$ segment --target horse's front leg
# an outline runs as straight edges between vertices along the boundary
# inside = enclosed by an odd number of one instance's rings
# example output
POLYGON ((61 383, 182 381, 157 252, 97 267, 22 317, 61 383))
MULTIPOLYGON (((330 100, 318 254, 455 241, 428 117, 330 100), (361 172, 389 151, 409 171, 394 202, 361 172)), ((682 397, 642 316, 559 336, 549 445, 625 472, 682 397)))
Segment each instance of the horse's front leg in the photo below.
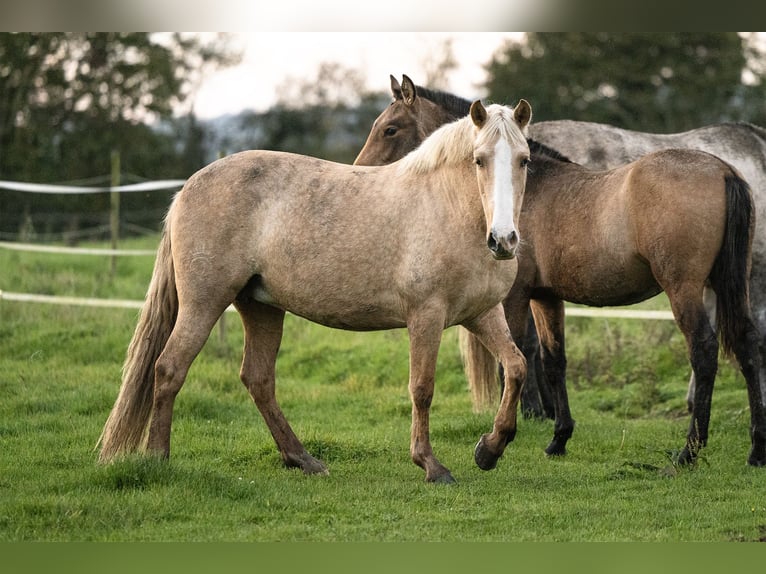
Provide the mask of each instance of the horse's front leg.
POLYGON ((410 344, 409 391, 412 403, 412 418, 410 452, 413 462, 425 470, 427 482, 450 483, 455 482, 449 470, 438 461, 433 452, 430 441, 429 424, 429 414, 433 395, 437 357, 444 325, 444 315, 438 312, 421 312, 411 317, 408 326, 410 344))
POLYGON ((476 464, 483 470, 493 469, 502 455, 507 445, 515 436, 517 425, 517 411, 521 393, 526 376, 526 360, 514 342, 505 318, 502 304, 498 304, 479 318, 464 324, 466 328, 476 335, 482 343, 500 362, 503 367, 504 377, 504 386, 499 408, 495 418, 492 432, 482 435, 476 447, 474 455, 476 464))

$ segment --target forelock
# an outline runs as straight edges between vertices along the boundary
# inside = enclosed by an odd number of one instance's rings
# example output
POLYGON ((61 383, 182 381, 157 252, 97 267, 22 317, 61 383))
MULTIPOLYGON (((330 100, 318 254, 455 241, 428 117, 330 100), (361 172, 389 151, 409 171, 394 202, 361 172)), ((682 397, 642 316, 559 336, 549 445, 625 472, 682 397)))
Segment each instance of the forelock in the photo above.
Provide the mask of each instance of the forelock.
POLYGON ((513 109, 509 107, 496 104, 487 106, 487 120, 477 135, 476 145, 480 146, 488 144, 492 144, 500 137, 507 139, 514 148, 519 147, 528 147, 526 135, 518 125, 513 117, 513 109))

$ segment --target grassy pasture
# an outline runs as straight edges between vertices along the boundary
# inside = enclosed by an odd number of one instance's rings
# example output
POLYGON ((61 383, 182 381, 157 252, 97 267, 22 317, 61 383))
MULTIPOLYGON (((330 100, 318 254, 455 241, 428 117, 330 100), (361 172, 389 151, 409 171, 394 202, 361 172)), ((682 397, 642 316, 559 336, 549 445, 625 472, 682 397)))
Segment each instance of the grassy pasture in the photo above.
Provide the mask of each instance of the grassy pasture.
MULTIPOLYGON (((674 468, 669 452, 682 446, 688 421, 684 399, 689 370, 683 341, 673 322, 575 318, 568 319, 569 391, 577 427, 566 457, 548 460, 542 452, 552 433, 551 421, 521 420, 517 437, 493 472, 481 472, 472 461, 473 444, 491 426, 492 414, 473 414, 457 350, 457 330, 447 330, 441 348, 432 414, 432 441, 437 455, 459 481, 454 486, 425 485, 423 472, 408 460, 410 404, 407 392, 407 340, 405 331, 354 333, 330 330, 289 315, 278 367, 277 393, 284 411, 309 450, 330 466, 328 477, 309 477, 282 467, 271 437, 238 378, 242 331, 236 314, 228 314, 224 332, 215 331, 194 366, 176 403, 170 462, 135 457, 107 466, 98 466, 93 448, 117 392, 122 361, 136 321, 136 311, 1 301, 0 306, 0 541, 749 541, 766 539, 766 470, 747 467, 749 414, 743 378, 723 359, 713 399, 710 444, 695 468, 674 468)), ((115 278, 110 278, 108 258, 0 251, 0 289, 19 292, 135 299, 142 299, 151 271, 151 257, 120 257, 115 278)), ((156 238, 130 243, 131 248, 153 247, 156 238)), ((664 299, 658 298, 642 306, 663 309, 664 299)))

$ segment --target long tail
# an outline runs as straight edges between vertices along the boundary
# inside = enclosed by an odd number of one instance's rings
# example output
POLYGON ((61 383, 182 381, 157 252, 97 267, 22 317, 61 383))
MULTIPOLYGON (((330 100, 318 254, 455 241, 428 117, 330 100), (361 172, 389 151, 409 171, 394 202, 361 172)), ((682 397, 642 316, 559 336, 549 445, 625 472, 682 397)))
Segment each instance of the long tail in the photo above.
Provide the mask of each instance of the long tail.
POLYGON ((726 228, 722 247, 715 261, 709 278, 712 287, 716 294, 716 319, 722 347, 726 354, 731 355, 744 326, 750 322, 742 319, 750 316, 749 283, 751 260, 750 256, 755 220, 753 201, 749 185, 737 174, 725 177, 727 201, 727 217, 726 228))
POLYGON ((472 397, 474 411, 479 412, 495 409, 499 401, 498 363, 494 356, 485 348, 473 334, 461 326, 458 331, 459 348, 472 397))
POLYGON ((96 447, 101 446, 99 462, 110 462, 119 454, 137 451, 145 446, 146 433, 152 410, 154 383, 154 366, 169 337, 177 317, 178 303, 170 241, 169 225, 166 221, 156 258, 152 277, 134 334, 129 346, 122 374, 122 382, 118 396, 105 425, 96 447))

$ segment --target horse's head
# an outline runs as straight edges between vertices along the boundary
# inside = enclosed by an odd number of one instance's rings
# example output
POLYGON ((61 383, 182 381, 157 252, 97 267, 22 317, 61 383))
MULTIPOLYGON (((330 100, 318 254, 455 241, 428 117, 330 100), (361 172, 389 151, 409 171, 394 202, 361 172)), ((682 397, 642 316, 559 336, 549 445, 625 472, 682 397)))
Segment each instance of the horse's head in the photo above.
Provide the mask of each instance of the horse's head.
POLYGON ((470 116, 476 131, 474 143, 473 158, 487 224, 487 245, 496 259, 509 259, 515 257, 519 242, 518 222, 525 188, 530 152, 527 142, 526 133, 532 112, 529 103, 522 99, 514 109, 495 104, 485 108, 478 99, 471 105, 470 116))
POLYGON ((415 148, 431 133, 443 124, 456 118, 427 98, 418 97, 418 90, 410 78, 404 74, 401 86, 395 77, 391 76, 392 103, 378 116, 364 145, 354 162, 355 165, 385 165, 402 158, 415 148))

